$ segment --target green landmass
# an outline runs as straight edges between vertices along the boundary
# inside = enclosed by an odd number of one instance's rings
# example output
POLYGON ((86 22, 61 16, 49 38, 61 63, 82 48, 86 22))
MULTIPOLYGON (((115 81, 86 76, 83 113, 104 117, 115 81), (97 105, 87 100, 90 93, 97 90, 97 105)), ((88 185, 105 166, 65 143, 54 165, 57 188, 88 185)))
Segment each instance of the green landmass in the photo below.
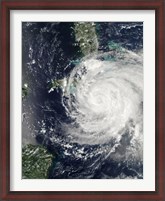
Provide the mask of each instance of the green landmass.
POLYGON ((98 50, 98 42, 95 27, 95 23, 91 22, 75 22, 74 25, 75 25, 74 30, 75 34, 75 38, 78 43, 78 44, 83 55, 85 55, 85 56, 91 53, 97 52, 98 50))
POLYGON ((25 83, 22 88, 22 99, 24 99, 28 94, 28 89, 29 91, 28 85, 29 84, 25 83))
POLYGON ((48 171, 52 164, 53 155, 48 152, 43 146, 39 145, 33 145, 29 144, 22 148, 22 178, 25 179, 47 179, 48 177, 48 171))
POLYGON ((63 82, 63 80, 52 80, 51 83, 51 88, 55 88, 54 89, 62 86, 63 82))
POLYGON ((51 82, 48 87, 49 91, 48 90, 49 93, 55 90, 56 89, 57 89, 63 86, 63 80, 61 79, 62 80, 58 80, 54 79, 56 80, 51 80, 51 82))

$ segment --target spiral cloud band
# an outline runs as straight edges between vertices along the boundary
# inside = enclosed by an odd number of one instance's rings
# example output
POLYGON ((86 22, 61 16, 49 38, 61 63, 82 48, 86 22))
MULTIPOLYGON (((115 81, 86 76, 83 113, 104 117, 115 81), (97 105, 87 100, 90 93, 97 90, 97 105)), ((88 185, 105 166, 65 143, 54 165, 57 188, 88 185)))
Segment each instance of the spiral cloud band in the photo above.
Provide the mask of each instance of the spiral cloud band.
POLYGON ((137 54, 126 50, 123 50, 119 52, 116 51, 97 55, 86 58, 79 63, 73 70, 68 78, 65 80, 63 88, 63 104, 68 116, 71 120, 71 122, 67 127, 67 137, 74 142, 81 144, 88 144, 92 145, 97 144, 105 144, 114 139, 120 141, 122 134, 123 136, 126 132, 132 135, 132 140, 141 140, 143 133, 142 129, 143 125, 143 70, 142 57, 137 54))

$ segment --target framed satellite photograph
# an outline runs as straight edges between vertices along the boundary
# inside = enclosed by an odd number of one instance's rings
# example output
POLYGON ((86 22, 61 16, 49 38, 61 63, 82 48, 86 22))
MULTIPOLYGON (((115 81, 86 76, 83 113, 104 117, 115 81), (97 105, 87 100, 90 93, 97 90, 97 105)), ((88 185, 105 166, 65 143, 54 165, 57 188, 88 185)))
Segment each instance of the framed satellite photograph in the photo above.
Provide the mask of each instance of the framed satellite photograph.
POLYGON ((2 20, 1 33, 1 108, 1 182, 1 200, 8 200, 139 200, 164 200, 164 186, 164 126, 163 122, 164 112, 164 27, 164 2, 160 0, 156 1, 123 1, 55 1, 14 1, 1 1, 2 20))

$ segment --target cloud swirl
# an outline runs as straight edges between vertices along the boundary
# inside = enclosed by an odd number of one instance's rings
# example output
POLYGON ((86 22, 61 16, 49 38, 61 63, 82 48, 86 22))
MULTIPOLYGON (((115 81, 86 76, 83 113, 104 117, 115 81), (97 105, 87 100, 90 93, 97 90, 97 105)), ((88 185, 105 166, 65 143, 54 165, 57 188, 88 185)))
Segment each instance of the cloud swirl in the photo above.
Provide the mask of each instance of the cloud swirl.
POLYGON ((72 141, 81 144, 88 144, 92 145, 97 144, 105 144, 109 142, 113 139, 120 140, 122 136, 127 132, 131 135, 133 140, 137 139, 141 140, 143 135, 142 126, 143 128, 143 64, 142 57, 132 52, 123 49, 121 52, 116 51, 105 53, 84 58, 73 70, 68 78, 65 80, 63 88, 63 106, 64 106, 68 116, 73 121, 67 127, 66 133, 72 141))

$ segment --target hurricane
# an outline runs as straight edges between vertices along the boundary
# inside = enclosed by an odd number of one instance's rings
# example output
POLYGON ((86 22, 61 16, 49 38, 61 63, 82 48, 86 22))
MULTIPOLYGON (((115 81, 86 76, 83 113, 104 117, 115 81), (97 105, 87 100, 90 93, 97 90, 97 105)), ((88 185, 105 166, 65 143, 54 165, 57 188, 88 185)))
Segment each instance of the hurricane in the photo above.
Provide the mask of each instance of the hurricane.
POLYGON ((76 142, 80 144, 104 144, 109 142, 114 139, 119 141, 126 131, 131 135, 132 139, 142 139, 142 117, 143 109, 142 111, 143 99, 143 77, 142 58, 136 54, 125 50, 122 55, 115 55, 116 59, 113 61, 111 53, 101 54, 90 58, 86 58, 73 70, 68 78, 64 83, 63 94, 63 104, 66 110, 68 116, 73 122, 67 127, 67 136, 71 138, 72 142, 76 142))

